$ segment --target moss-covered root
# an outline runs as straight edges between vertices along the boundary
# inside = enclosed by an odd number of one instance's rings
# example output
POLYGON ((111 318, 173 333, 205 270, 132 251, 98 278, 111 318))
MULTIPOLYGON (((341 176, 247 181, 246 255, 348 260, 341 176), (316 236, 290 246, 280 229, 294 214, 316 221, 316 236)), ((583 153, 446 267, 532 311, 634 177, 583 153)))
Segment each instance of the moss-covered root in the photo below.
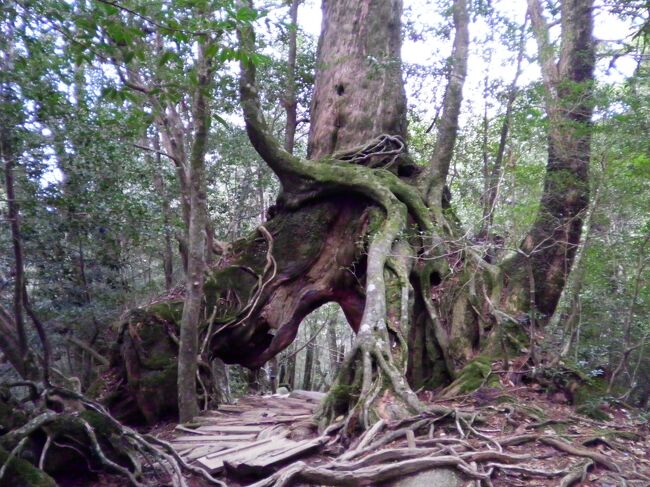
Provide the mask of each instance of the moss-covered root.
POLYGON ((443 398, 448 398, 472 392, 484 386, 499 387, 500 383, 497 376, 492 373, 492 367, 491 358, 484 356, 478 356, 462 368, 457 377, 450 385, 446 387, 442 393, 443 398))
POLYGON ((24 459, 16 457, 12 458, 8 463, 10 453, 0 447, 0 465, 6 465, 2 478, 0 478, 0 486, 5 487, 15 486, 26 487, 56 487, 57 484, 53 478, 24 459))
POLYGON ((316 414, 322 428, 333 422, 344 420, 344 434, 351 436, 360 431, 367 429, 379 420, 397 420, 406 418, 425 411, 423 406, 408 386, 402 374, 377 346, 369 348, 358 342, 339 371, 337 378, 316 414))
POLYGON ((0 486, 56 485, 49 475, 55 476, 64 473, 68 475, 73 472, 86 475, 86 468, 92 471, 101 468, 121 474, 128 478, 133 485, 139 484, 137 478, 140 474, 140 464, 136 456, 136 450, 124 438, 120 429, 97 411, 86 409, 75 399, 62 394, 53 394, 45 392, 51 403, 54 397, 59 401, 57 407, 69 406, 66 411, 58 412, 47 409, 29 420, 21 426, 11 430, 0 438, 0 457, 4 457, 0 465, 8 464, 0 480, 0 486), (6 451, 11 451, 16 456, 7 463, 6 451), (39 466, 32 465, 19 457, 22 452, 28 452, 23 456, 39 466))
MULTIPOLYGON (((383 206, 386 212, 386 217, 375 234, 371 236, 366 266, 365 307, 356 340, 356 344, 341 368, 330 393, 324 401, 319 414, 321 422, 328 423, 342 414, 347 414, 345 433, 352 433, 357 429, 367 429, 379 419, 397 419, 422 412, 424 408, 405 380, 405 374, 395 363, 405 366, 404 360, 394 360, 393 355, 404 357, 407 353, 395 353, 406 345, 404 340, 395 343, 395 350, 392 350, 387 323, 387 313, 385 272, 388 256, 396 239, 406 224, 406 207, 389 193, 383 196, 383 206)), ((401 330, 395 330, 398 335, 401 330)))

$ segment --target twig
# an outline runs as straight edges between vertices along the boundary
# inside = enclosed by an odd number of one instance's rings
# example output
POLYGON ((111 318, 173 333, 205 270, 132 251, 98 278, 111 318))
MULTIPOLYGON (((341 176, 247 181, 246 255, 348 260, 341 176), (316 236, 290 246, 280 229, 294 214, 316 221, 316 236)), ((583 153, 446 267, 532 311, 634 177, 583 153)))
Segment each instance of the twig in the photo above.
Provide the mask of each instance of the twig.
POLYGON ((43 470, 44 469, 44 465, 47 453, 51 444, 53 440, 53 434, 48 434, 47 437, 46 441, 43 447, 39 460, 38 469, 43 470))

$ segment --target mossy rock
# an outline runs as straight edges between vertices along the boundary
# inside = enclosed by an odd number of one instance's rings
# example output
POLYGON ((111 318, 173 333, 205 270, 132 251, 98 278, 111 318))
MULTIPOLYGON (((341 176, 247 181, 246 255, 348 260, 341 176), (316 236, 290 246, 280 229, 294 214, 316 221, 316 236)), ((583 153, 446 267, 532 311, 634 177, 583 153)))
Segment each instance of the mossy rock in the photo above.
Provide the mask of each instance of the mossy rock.
MULTIPOLYGON (((238 266, 233 266, 222 269, 207 276, 204 285, 204 292, 206 299, 206 309, 213 309, 218 300, 223 300, 227 293, 233 293, 238 297, 237 308, 230 306, 222 302, 219 303, 220 320, 225 321, 234 318, 241 308, 250 300, 253 291, 258 281, 251 273, 238 266)), ((261 273, 262 269, 258 270, 254 270, 261 273)))
MULTIPOLYGON (((26 460, 19 458, 13 458, 7 469, 3 478, 0 482, 0 487, 56 487, 57 485, 54 479, 44 472, 40 470, 26 460)), ((4 465, 8 458, 9 454, 6 450, 0 447, 0 465, 4 465)))
POLYGON ((119 340, 119 347, 112 362, 125 384, 105 400, 112 412, 121 420, 133 423, 140 423, 143 419, 150 425, 165 416, 173 416, 176 412, 177 385, 176 387, 178 347, 174 339, 174 335, 178 336, 180 315, 183 305, 182 301, 158 302, 148 307, 131 310, 123 322, 119 340))
POLYGON ((78 416, 92 426, 98 436, 107 437, 113 436, 119 434, 119 430, 115 427, 111 421, 101 414, 96 411, 90 410, 84 410, 78 416))

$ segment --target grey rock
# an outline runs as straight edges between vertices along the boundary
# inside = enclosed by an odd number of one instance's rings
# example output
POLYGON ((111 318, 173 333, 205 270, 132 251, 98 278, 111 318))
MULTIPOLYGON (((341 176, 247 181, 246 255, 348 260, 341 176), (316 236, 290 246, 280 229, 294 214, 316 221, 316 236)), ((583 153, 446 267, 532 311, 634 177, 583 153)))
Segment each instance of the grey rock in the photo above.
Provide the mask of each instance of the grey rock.
POLYGON ((382 487, 459 487, 464 484, 463 479, 455 470, 443 468, 420 472, 391 482, 382 484, 382 487))

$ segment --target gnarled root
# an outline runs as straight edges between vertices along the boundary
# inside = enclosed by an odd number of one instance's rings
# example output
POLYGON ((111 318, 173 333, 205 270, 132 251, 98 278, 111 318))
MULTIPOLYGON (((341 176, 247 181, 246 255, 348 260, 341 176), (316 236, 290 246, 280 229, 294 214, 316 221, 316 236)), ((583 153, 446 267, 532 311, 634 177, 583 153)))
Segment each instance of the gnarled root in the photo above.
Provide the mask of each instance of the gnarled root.
MULTIPOLYGON (((30 456, 38 461, 38 469, 54 475, 63 470, 69 470, 71 464, 85 466, 91 472, 104 470, 116 473, 126 478, 132 486, 143 486, 144 479, 140 460, 145 459, 151 469, 150 473, 159 479, 168 478, 174 487, 183 487, 187 485, 184 474, 191 473, 201 476, 214 485, 225 485, 202 470, 189 465, 165 442, 148 435, 142 435, 136 431, 119 423, 103 406, 73 391, 56 387, 48 387, 38 395, 44 400, 35 406, 41 411, 23 425, 8 432, 0 438, 0 448, 10 452, 0 470, 4 476, 21 452, 28 449, 32 452, 30 456), (56 411, 48 408, 56 406, 56 411)), ((40 391, 40 385, 34 384, 40 391)))
POLYGON ((444 469, 455 484, 465 485, 469 479, 473 485, 520 485, 532 477, 552 479, 559 485, 567 487, 586 480, 590 468, 604 469, 600 476, 614 478, 622 485, 646 485, 648 476, 636 470, 637 462, 627 454, 612 456, 569 443, 554 434, 515 434, 508 436, 502 433, 506 418, 501 416, 502 410, 492 407, 475 410, 442 409, 436 414, 427 412, 395 423, 379 421, 359 438, 355 448, 350 449, 328 463, 315 467, 302 462, 293 463, 271 476, 256 483, 252 487, 276 487, 305 483, 321 485, 376 485, 419 472, 444 469), (477 426, 477 418, 483 418, 492 426, 501 424, 502 428, 496 429, 477 426), (531 447, 521 448, 524 443, 531 447))
POLYGON ((380 419, 389 420, 400 419, 423 411, 424 407, 405 380, 405 343, 398 325, 389 332, 387 315, 385 269, 390 251, 400 231, 406 226, 406 207, 391 194, 382 202, 387 214, 379 231, 373 236, 369 247, 366 277, 366 302, 355 346, 346 359, 329 393, 317 414, 323 423, 328 423, 342 414, 347 416, 343 435, 352 433, 357 429, 366 430, 380 419))
POLYGON ((329 424, 341 416, 345 416, 344 434, 353 434, 357 429, 365 430, 380 420, 388 421, 401 419, 423 411, 423 406, 409 387, 400 371, 383 349, 383 341, 372 338, 364 340, 358 339, 357 343, 346 359, 335 381, 316 415, 323 424, 329 424))

